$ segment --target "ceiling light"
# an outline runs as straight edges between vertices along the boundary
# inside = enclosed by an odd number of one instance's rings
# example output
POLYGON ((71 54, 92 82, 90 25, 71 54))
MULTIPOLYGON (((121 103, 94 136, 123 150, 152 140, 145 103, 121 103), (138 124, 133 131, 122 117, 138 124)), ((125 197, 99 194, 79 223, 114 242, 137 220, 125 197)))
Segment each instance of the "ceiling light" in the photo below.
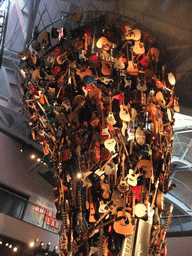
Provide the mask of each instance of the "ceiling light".
POLYGON ((2 241, 0 241, 0 244, 2 244, 2 241))
POLYGON ((77 178, 81 179, 82 178, 82 174, 80 173, 78 173, 77 176, 77 178))
POLYGON ((12 244, 11 245, 10 243, 9 248, 12 248, 12 244))
POLYGON ((33 242, 32 241, 29 245, 30 247, 34 247, 35 243, 33 242))
POLYGON ((8 247, 9 245, 9 243, 7 243, 4 245, 8 247))
POLYGON ((17 247, 14 247, 13 250, 15 252, 18 250, 17 247))
POLYGON ((35 155, 33 153, 31 156, 31 159, 35 159, 35 155))
POLYGON ((37 162, 40 162, 42 160, 39 158, 38 157, 37 162))

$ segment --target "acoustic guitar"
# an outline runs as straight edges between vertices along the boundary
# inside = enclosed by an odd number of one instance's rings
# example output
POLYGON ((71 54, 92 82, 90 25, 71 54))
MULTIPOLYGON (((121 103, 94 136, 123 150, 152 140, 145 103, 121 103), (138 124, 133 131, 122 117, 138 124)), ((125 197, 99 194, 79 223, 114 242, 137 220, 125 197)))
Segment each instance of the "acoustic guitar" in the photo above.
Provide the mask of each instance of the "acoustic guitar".
POLYGON ((96 44, 97 48, 102 49, 106 50, 104 51, 109 51, 112 47, 113 43, 109 42, 106 37, 100 37, 96 44))
POLYGON ((137 55, 140 55, 145 53, 144 43, 139 40, 135 40, 135 44, 133 48, 133 52, 137 55))
POLYGON ((138 29, 133 29, 135 30, 130 30, 126 33, 125 33, 123 37, 125 37, 125 38, 127 41, 132 40, 140 40, 141 38, 141 31, 138 29))
POLYGON ((49 47, 51 43, 50 38, 50 33, 46 31, 43 31, 40 35, 41 44, 43 48, 48 48, 49 47))

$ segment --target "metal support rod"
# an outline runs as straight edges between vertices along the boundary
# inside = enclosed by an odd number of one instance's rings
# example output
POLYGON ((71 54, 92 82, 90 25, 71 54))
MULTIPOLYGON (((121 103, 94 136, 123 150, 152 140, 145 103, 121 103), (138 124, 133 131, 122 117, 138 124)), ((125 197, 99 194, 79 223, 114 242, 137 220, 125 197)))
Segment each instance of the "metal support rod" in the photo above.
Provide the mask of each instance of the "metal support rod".
POLYGON ((2 64, 3 55, 5 40, 6 33, 7 29, 8 19, 10 7, 10 0, 8 0, 8 4, 7 9, 5 22, 3 34, 3 39, 1 47, 0 58, 0 69, 2 64))

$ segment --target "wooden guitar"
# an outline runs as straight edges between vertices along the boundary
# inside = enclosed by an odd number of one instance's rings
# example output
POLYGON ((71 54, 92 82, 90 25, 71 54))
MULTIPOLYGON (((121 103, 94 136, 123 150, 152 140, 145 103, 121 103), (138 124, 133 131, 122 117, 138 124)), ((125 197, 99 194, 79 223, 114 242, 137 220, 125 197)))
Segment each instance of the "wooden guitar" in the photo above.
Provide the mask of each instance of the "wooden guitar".
POLYGON ((103 103, 102 101, 100 105, 101 115, 101 121, 102 123, 100 129, 101 127, 100 131, 101 130, 99 137, 101 141, 103 141, 107 139, 111 138, 111 134, 109 132, 109 127, 106 127, 105 124, 104 118, 103 107, 103 103))
POLYGON ((129 113, 130 105, 129 103, 126 107, 124 101, 124 93, 122 93, 123 103, 123 105, 120 105, 120 109, 119 116, 120 117, 122 121, 129 122, 130 120, 130 115, 129 113))
POLYGON ((146 80, 141 79, 137 78, 138 83, 137 84, 137 90, 143 91, 147 91, 147 89, 146 80))
POLYGON ((155 62, 159 62, 159 56, 160 52, 157 48, 153 47, 149 49, 151 50, 150 51, 151 59, 155 61, 155 62))
POLYGON ((144 43, 139 40, 135 40, 135 44, 133 48, 133 52, 137 55, 140 55, 145 53, 144 43))
POLYGON ((120 192, 123 193, 124 197, 124 202, 123 209, 122 211, 118 211, 116 217, 113 227, 116 233, 124 235, 131 235, 133 231, 130 215, 127 209, 126 208, 126 196, 127 196, 126 192, 128 191, 129 187, 125 179, 124 166, 125 154, 123 154, 122 159, 122 177, 119 184, 118 183, 118 187, 117 187, 120 192))
POLYGON ((80 68, 82 69, 78 69, 76 68, 77 71, 76 72, 77 76, 78 74, 83 81, 83 78, 87 75, 92 76, 93 74, 91 70, 91 69, 83 67, 80 68))
POLYGON ((127 73, 130 75, 134 75, 135 76, 139 74, 139 71, 137 67, 137 63, 136 65, 133 61, 133 51, 132 49, 131 53, 132 51, 131 60, 128 60, 127 73))
POLYGON ((104 51, 109 51, 112 47, 113 43, 109 42, 106 37, 103 37, 99 38, 99 39, 96 44, 97 48, 102 49, 106 50, 104 51))
POLYGON ((46 31, 42 32, 40 35, 41 43, 43 48, 48 48, 49 47, 51 42, 50 39, 50 33, 46 31))
POLYGON ((91 188, 88 188, 89 198, 89 222, 93 223, 97 221, 96 220, 94 216, 95 214, 95 206, 93 202, 91 191, 91 188))
POLYGON ((103 75, 110 76, 112 75, 112 70, 113 72, 111 62, 106 60, 106 53, 107 52, 103 51, 104 55, 104 60, 101 61, 101 66, 102 64, 101 71, 101 72, 103 75))
POLYGON ((128 41, 129 40, 140 40, 141 38, 141 31, 139 29, 135 29, 133 30, 128 30, 127 33, 125 33, 123 37, 128 41))

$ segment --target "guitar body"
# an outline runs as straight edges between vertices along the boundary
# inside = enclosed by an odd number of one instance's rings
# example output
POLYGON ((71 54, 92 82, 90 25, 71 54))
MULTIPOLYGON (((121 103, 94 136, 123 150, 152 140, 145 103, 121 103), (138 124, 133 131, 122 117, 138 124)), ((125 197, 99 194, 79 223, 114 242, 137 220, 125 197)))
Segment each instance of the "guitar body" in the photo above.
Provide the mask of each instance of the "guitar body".
POLYGON ((120 108, 119 117, 120 117, 122 121, 129 122, 130 122, 130 121, 129 106, 121 105, 120 104, 120 108))
POLYGON ((164 211, 165 205, 164 206, 164 201, 163 192, 162 192, 159 190, 158 190, 156 199, 156 203, 157 207, 160 211, 164 211))
POLYGON ((112 45, 112 43, 108 41, 106 37, 103 37, 99 38, 99 39, 96 44, 97 48, 101 49, 101 48, 107 51, 111 49, 112 45))
POLYGON ((100 183, 102 191, 102 197, 105 199, 109 199, 110 195, 110 185, 106 183, 104 183, 101 179, 100 183))
POLYGON ((95 214, 95 210, 94 203, 93 202, 89 202, 89 222, 93 223, 97 221, 96 220, 94 216, 95 214))
POLYGON ((128 63, 127 72, 130 76, 131 75, 137 76, 139 73, 139 71, 137 67, 137 64, 134 64, 133 61, 129 61, 128 63))
POLYGON ((94 67, 94 66, 98 68, 100 67, 99 62, 98 63, 99 57, 96 55, 91 55, 93 56, 89 56, 88 59, 89 64, 94 67))
POLYGON ((140 61, 140 63, 143 67, 148 68, 150 63, 150 58, 147 58, 145 54, 143 54, 143 57, 140 61))
POLYGON ((82 80, 83 80, 84 76, 87 75, 92 76, 93 75, 91 70, 87 68, 83 68, 83 66, 81 69, 76 71, 76 74, 79 75, 82 80))
POLYGON ((137 55, 146 53, 145 52, 144 43, 140 42, 140 40, 135 40, 135 44, 133 48, 133 52, 137 55))
POLYGON ((137 90, 143 91, 147 91, 147 87, 146 82, 145 80, 139 80, 138 78, 137 90))
POLYGON ((102 142, 103 141, 107 139, 110 139, 111 137, 111 135, 109 131, 109 127, 103 128, 101 124, 99 124, 100 134, 99 133, 99 138, 102 142))
POLYGON ((116 152, 115 148, 116 144, 116 140, 113 138, 109 139, 108 139, 104 141, 104 144, 105 148, 106 148, 111 152, 115 153, 116 152))
POLYGON ((159 56, 160 52, 157 48, 153 47, 150 49, 150 52, 152 60, 155 60, 155 62, 159 62, 159 56))
POLYGON ((145 177, 146 178, 151 178, 153 170, 153 165, 151 160, 142 159, 140 160, 139 160, 135 168, 137 168, 139 170, 141 168, 146 172, 145 177))
POLYGON ((135 173, 134 175, 134 171, 131 169, 130 168, 129 173, 126 177, 127 178, 127 182, 130 186, 134 186, 133 187, 137 185, 137 178, 140 174, 140 173, 136 175, 135 173))
POLYGON ((117 219, 121 219, 116 221, 115 221, 113 225, 114 231, 119 234, 126 235, 124 236, 129 235, 131 235, 133 231, 133 229, 130 216, 129 212, 125 210, 125 214, 123 211, 118 211, 116 217, 117 219))
POLYGON ((101 73, 104 75, 108 76, 112 75, 112 69, 111 62, 109 61, 102 60, 101 63, 102 67, 101 68, 101 73))
POLYGON ((114 68, 117 69, 124 69, 125 67, 125 63, 123 62, 121 56, 120 58, 116 58, 114 59, 115 61, 114 68))
POLYGON ((125 35, 124 33, 124 37, 127 39, 125 40, 140 40, 141 38, 141 31, 138 29, 133 29, 135 30, 129 30, 125 35))
POLYGON ((46 48, 50 46, 50 33, 46 31, 42 32, 40 35, 41 43, 43 48, 46 48))

